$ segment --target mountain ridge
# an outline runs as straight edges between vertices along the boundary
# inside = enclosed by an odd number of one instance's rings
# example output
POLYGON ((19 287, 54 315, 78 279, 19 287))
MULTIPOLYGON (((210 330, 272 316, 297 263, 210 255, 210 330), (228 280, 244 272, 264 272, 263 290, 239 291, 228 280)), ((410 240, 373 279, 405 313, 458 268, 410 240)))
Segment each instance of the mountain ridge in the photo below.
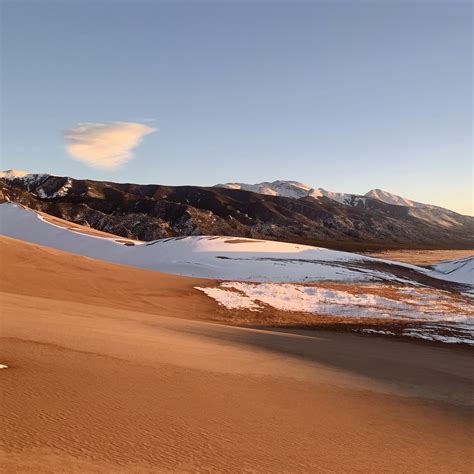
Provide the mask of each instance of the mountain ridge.
POLYGON ((474 218, 459 216, 457 225, 446 227, 411 216, 409 207, 389 204, 371 198, 361 197, 346 205, 326 196, 296 198, 263 194, 245 190, 214 187, 146 185, 75 179, 44 174, 27 174, 23 176, 0 177, 0 200, 15 202, 36 210, 99 230, 130 238, 147 241, 176 236, 199 235, 223 235, 276 240, 338 249, 359 250, 374 250, 388 248, 417 248, 474 249, 474 218))
POLYGON ((227 183, 214 185, 220 187, 231 189, 239 189, 257 192, 263 194, 276 195, 295 198, 311 197, 318 199, 322 197, 326 197, 342 204, 353 206, 365 205, 367 198, 377 200, 389 204, 411 208, 409 212, 413 217, 430 222, 435 222, 440 225, 446 227, 450 227, 457 224, 457 216, 470 217, 436 205, 422 203, 405 198, 393 193, 388 192, 378 188, 371 189, 363 195, 328 191, 323 188, 314 188, 306 184, 295 181, 279 181, 256 183, 257 184, 237 183, 227 183))
POLYGON ((418 202, 378 188, 373 188, 364 194, 333 192, 320 187, 316 188, 301 182, 289 180, 277 180, 275 181, 268 181, 252 184, 236 182, 223 183, 214 185, 216 187, 221 187, 231 189, 239 189, 257 192, 264 194, 278 195, 288 197, 302 197, 311 196, 316 197, 325 196, 329 197, 333 196, 344 196, 367 197, 379 200, 388 204, 400 205, 407 207, 426 207, 442 209, 462 215, 464 215, 441 206, 425 203, 418 202), (285 188, 291 190, 287 193, 283 192, 285 188))

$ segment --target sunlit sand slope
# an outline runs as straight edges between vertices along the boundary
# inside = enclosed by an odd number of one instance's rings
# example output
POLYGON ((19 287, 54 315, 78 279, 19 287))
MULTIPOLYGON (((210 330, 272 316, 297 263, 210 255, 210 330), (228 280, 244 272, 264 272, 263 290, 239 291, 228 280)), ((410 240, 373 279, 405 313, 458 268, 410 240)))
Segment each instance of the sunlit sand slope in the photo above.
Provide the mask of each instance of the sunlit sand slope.
POLYGON ((0 248, 2 271, 2 308, 0 362, 9 368, 0 371, 1 409, 1 464, 5 472, 183 472, 198 471, 237 472, 470 472, 472 468, 472 360, 470 352, 343 334, 310 332, 298 333, 260 331, 167 317, 212 313, 218 305, 192 286, 210 282, 122 267, 4 238, 0 248))

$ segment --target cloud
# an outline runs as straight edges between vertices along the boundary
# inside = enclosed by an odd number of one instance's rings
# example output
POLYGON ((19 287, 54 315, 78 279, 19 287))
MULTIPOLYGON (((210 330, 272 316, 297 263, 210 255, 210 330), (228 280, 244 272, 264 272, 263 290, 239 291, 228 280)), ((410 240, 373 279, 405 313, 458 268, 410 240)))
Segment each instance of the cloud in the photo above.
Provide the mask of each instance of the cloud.
POLYGON ((131 122, 105 122, 103 123, 86 123, 80 124, 76 127, 64 130, 63 134, 66 144, 66 151, 75 159, 82 162, 88 166, 104 169, 115 169, 133 158, 132 149, 140 144, 144 136, 145 136, 157 130, 144 124, 131 122))

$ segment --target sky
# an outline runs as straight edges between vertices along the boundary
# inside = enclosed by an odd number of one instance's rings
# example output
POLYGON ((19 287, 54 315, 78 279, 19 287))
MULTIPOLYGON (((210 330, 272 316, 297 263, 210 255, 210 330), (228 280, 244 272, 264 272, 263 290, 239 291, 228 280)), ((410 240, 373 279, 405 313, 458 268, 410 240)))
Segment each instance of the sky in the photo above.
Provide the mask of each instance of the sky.
POLYGON ((470 1, 448 0, 308 1, 219 1, 3 0, 1 4, 2 61, 1 104, 2 168, 123 182, 208 185, 225 182, 298 181, 333 191, 361 193, 377 187, 419 201, 440 205, 467 214, 473 214, 472 115, 472 5, 470 1))

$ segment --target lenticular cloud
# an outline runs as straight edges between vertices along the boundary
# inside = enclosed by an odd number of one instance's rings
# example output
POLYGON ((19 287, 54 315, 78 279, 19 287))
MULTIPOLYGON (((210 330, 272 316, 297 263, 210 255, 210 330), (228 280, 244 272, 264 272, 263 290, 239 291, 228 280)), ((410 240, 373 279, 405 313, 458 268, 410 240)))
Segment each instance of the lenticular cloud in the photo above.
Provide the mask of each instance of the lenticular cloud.
POLYGON ((106 169, 115 169, 133 158, 132 149, 139 145, 144 136, 157 130, 141 123, 127 122, 108 122, 106 123, 85 123, 73 128, 67 129, 63 133, 66 144, 66 150, 73 158, 91 167, 106 169))

